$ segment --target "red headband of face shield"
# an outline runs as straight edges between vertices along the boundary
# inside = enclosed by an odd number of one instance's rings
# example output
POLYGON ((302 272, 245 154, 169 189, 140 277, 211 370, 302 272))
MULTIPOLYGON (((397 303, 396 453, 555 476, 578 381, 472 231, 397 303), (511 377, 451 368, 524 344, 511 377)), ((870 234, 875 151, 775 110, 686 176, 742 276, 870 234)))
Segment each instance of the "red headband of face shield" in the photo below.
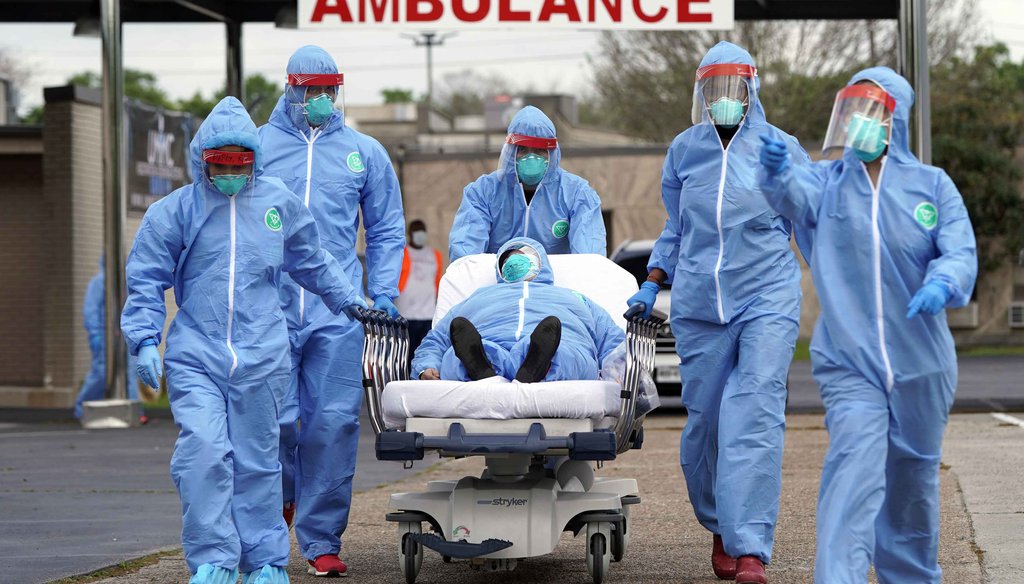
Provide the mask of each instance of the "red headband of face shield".
POLYGON ((326 87, 343 85, 343 74, 288 74, 287 81, 288 85, 305 87, 310 86, 319 86, 326 87))
POLYGON ((701 80, 709 77, 724 76, 738 76, 742 77, 753 78, 757 75, 755 67, 744 64, 714 64, 698 68, 696 74, 696 79, 701 80))
POLYGON ((896 105, 895 99, 882 89, 877 86, 869 84, 858 84, 845 87, 837 93, 837 101, 850 98, 862 98, 882 104, 890 114, 893 113, 896 105))
POLYGON ((254 152, 250 151, 237 152, 212 149, 207 149, 203 151, 203 161, 207 163, 226 165, 250 165, 254 163, 255 157, 254 152))
POLYGON ((549 150, 557 148, 557 138, 552 138, 536 137, 513 133, 507 136, 506 143, 510 145, 521 146, 531 148, 547 149, 549 150))

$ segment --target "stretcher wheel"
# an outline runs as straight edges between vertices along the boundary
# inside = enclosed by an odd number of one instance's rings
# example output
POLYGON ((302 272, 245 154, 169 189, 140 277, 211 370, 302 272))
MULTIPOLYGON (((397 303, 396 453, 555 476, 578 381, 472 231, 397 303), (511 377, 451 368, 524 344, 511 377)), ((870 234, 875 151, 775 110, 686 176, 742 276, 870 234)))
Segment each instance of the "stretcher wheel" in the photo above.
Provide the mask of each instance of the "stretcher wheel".
POLYGON ((421 567, 423 555, 423 546, 409 535, 421 533, 421 525, 418 523, 401 523, 399 530, 399 564, 407 584, 414 584, 421 567))
POLYGON ((587 553, 586 558, 588 571, 591 575, 595 584, 602 584, 606 576, 610 562, 610 556, 608 544, 612 527, 609 522, 587 523, 587 553))
POLYGON ((624 519, 621 524, 617 524, 613 524, 611 534, 611 558, 613 562, 620 562, 624 556, 629 540, 627 521, 624 519), (623 529, 618 528, 621 525, 623 529))

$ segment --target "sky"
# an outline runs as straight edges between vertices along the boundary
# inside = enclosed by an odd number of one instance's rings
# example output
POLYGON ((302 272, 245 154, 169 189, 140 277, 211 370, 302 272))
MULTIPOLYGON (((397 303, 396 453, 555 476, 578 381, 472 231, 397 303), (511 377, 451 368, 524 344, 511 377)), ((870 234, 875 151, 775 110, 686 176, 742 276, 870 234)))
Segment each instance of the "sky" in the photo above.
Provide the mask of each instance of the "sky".
MULTIPOLYGON (((296 48, 305 44, 318 44, 331 53, 345 74, 345 102, 352 104, 379 103, 382 88, 412 89, 417 96, 426 94, 426 51, 395 31, 353 32, 332 31, 318 32, 278 29, 269 24, 247 24, 243 32, 243 65, 246 75, 260 73, 271 79, 283 79, 287 59, 296 48)), ((495 73, 536 91, 578 94, 592 84, 587 57, 598 54, 598 32, 556 30, 547 35, 539 32, 460 32, 434 49, 435 89, 445 73, 469 69, 486 74, 495 73)), ((124 30, 124 66, 152 72, 172 98, 186 98, 198 91, 208 95, 224 85, 225 58, 224 27, 220 24, 126 24, 124 30)), ((23 113, 42 102, 42 87, 63 85, 69 76, 82 71, 100 69, 100 39, 73 36, 71 24, 0 24, 0 52, 24 65, 32 75, 23 89, 19 111, 23 113)), ((1024 0, 978 0, 991 39, 1007 43, 1015 60, 1024 59, 1024 0)))

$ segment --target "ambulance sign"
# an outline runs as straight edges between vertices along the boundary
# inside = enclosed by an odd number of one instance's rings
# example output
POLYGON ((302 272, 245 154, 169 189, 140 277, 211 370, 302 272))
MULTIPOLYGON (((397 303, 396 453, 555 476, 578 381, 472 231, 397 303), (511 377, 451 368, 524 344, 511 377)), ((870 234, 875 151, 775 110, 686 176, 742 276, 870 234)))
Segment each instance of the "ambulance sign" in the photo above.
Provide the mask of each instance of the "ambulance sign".
POLYGON ((555 29, 608 30, 694 30, 699 29, 728 30, 734 26, 734 0, 298 0, 299 27, 306 29, 391 29, 436 30, 555 29))

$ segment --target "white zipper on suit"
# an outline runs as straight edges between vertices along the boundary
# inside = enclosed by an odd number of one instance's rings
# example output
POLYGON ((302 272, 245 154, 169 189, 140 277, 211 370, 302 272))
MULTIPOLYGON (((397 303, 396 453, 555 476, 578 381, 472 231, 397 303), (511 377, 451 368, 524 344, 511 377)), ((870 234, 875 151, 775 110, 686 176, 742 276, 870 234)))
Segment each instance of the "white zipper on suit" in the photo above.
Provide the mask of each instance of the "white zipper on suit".
POLYGON ((519 301, 519 309, 518 324, 515 336, 517 341, 521 338, 524 326, 525 316, 525 302, 529 295, 529 281, 523 281, 523 294, 519 301))
MULTIPOLYGON (((313 155, 313 146, 316 139, 320 134, 319 130, 311 128, 308 139, 305 134, 300 132, 307 143, 307 154, 306 175, 304 203, 308 210, 310 203, 311 183, 311 179, 313 155)), ((305 292, 304 288, 299 286, 300 297, 299 308, 299 322, 300 326, 304 324, 305 292)))
POLYGON ((729 145, 723 147, 723 154, 719 187, 717 196, 716 209, 716 224, 719 242, 719 247, 717 259, 713 274, 716 296, 716 307, 719 319, 721 324, 725 324, 724 308, 721 289, 720 276, 720 272, 724 257, 724 236, 722 222, 722 214, 724 195, 724 191, 727 174, 728 148, 735 142, 736 134, 729 140, 729 145))
POLYGON ((229 198, 230 214, 230 242, 229 265, 228 300, 227 330, 226 339, 227 347, 232 357, 232 363, 229 373, 229 377, 233 374, 238 365, 238 357, 232 345, 232 338, 235 282, 236 264, 236 198, 233 196, 229 198))
POLYGON ((894 384, 894 376, 886 345, 881 265, 881 236, 879 224, 880 184, 881 184, 887 158, 883 157, 877 183, 872 183, 870 175, 867 171, 866 165, 862 164, 865 176, 872 190, 872 208, 871 212, 872 220, 873 260, 876 323, 879 339, 879 345, 886 374, 885 385, 887 392, 891 392, 894 384))

